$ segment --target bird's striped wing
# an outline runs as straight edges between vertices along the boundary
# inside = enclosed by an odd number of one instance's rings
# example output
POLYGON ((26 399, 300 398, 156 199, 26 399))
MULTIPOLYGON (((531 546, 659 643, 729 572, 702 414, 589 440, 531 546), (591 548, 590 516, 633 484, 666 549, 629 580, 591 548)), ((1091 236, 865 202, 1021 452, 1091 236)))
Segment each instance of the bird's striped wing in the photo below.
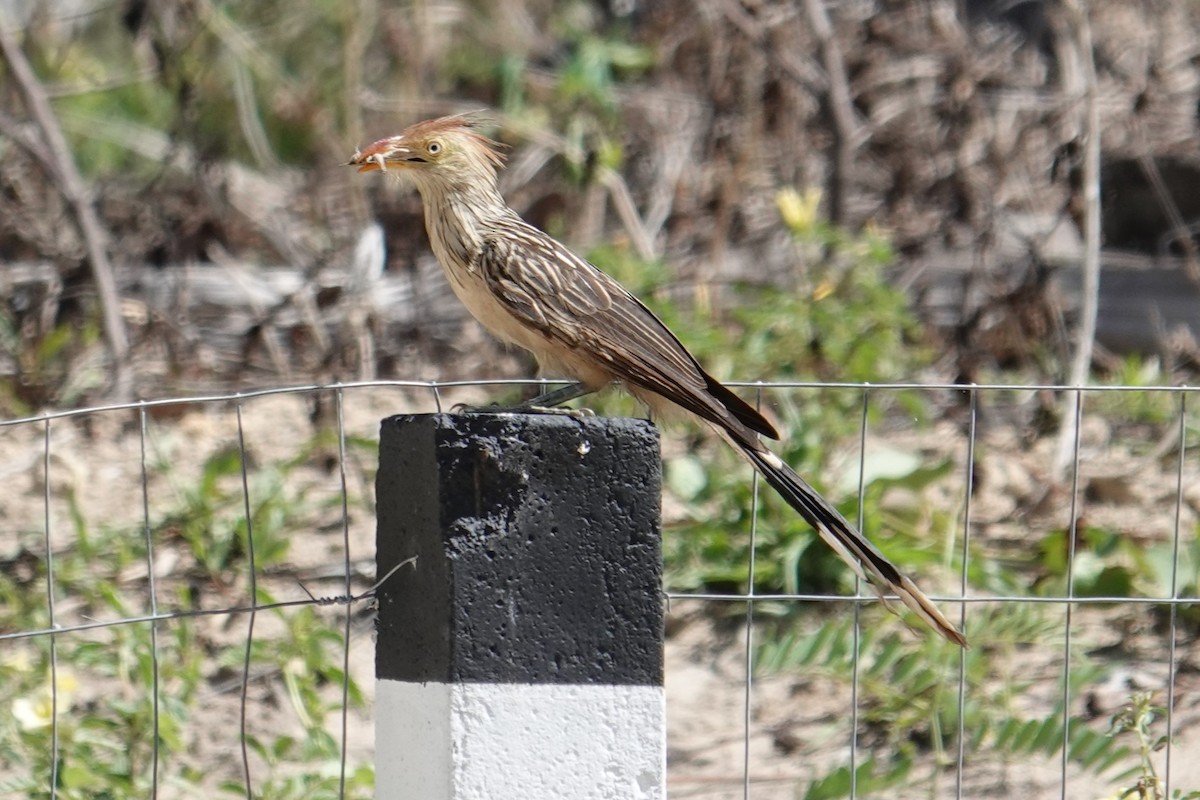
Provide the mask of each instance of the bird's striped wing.
POLYGON ((478 264, 494 295, 519 319, 551 339, 588 354, 634 386, 647 389, 712 422, 726 422, 730 414, 751 430, 778 437, 770 423, 739 397, 708 375, 670 330, 648 308, 613 279, 532 226, 516 220, 500 234, 485 239, 478 264))

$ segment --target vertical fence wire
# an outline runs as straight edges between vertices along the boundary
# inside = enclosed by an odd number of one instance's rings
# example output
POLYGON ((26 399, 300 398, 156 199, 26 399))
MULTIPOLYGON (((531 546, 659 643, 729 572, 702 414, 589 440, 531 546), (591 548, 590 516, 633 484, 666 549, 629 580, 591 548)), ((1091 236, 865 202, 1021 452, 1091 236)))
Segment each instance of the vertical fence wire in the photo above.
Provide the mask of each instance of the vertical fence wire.
MULTIPOLYGON (((138 408, 140 470, 143 532, 145 537, 149 610, 152 617, 158 617, 157 592, 155 570, 155 555, 149 501, 149 482, 147 458, 147 434, 148 424, 146 407, 142 405, 138 408)), ((151 648, 152 684, 152 729, 151 798, 155 800, 158 796, 160 745, 160 675, 158 623, 155 618, 149 624, 151 648)))
POLYGON ((1187 391, 1180 391, 1179 398, 1178 451, 1172 537, 1172 551, 1170 585, 1170 596, 1168 634, 1168 662, 1165 713, 1166 739, 1164 758, 1164 780, 1163 797, 1172 799, 1171 784, 1171 775, 1174 729, 1174 709, 1176 698, 1176 676, 1178 607, 1179 589, 1178 585, 1184 485, 1184 467, 1186 462, 1187 440, 1187 391))
MULTIPOLYGON (((54 565, 51 508, 51 419, 46 417, 44 424, 43 447, 43 492, 44 540, 46 551, 46 584, 49 630, 57 629, 54 582, 54 565)), ((50 689, 51 760, 49 797, 53 800, 57 797, 59 765, 59 732, 58 719, 59 713, 57 643, 57 636, 51 635, 49 639, 50 689)))
MULTIPOLYGON (((968 636, 967 615, 968 580, 971 520, 971 506, 974 489, 975 451, 977 432, 977 406, 978 392, 973 386, 969 391, 968 433, 964 485, 964 493, 960 580, 960 597, 964 602, 960 602, 959 626, 964 636, 968 636)), ((963 783, 965 766, 967 655, 965 647, 959 649, 959 674, 957 708, 957 752, 955 778, 955 796, 959 800, 963 799, 963 783)))
MULTIPOLYGON (((346 460, 347 456, 343 388, 339 385, 334 392, 336 408, 338 448, 338 468, 340 489, 344 579, 344 595, 347 599, 353 596, 351 547, 350 538, 348 486, 346 471, 346 460)), ((344 608, 341 703, 341 732, 338 795, 341 800, 345 799, 348 749, 349 714, 350 658, 353 606, 347 601, 344 608)))
POLYGON ((1060 800, 1067 800, 1068 772, 1071 726, 1070 704, 1071 700, 1071 674, 1074 583, 1077 541, 1079 535, 1078 524, 1078 509, 1082 412, 1084 399, 1082 388, 1073 388, 1074 403, 1072 408, 1073 420, 1073 439, 1071 459, 1071 471, 1068 531, 1068 553, 1066 567, 1066 587, 1064 641, 1064 658, 1062 696, 1063 733, 1061 759, 1061 771, 1060 800))
MULTIPOLYGON (((856 598, 853 605, 851 689, 850 742, 849 764, 850 762, 849 787, 851 800, 857 799, 857 770, 858 744, 861 643, 861 622, 862 604, 857 598, 862 593, 861 579, 855 574, 854 583, 854 594, 856 598)), ((858 504, 856 523, 859 532, 863 531, 865 521, 866 459, 870 394, 870 387, 864 387, 862 393, 859 443, 858 484, 857 488, 858 504)))
POLYGON ((253 787, 249 754, 247 725, 248 709, 248 697, 253 648, 254 633, 258 608, 257 569, 254 542, 252 505, 250 493, 243 416, 243 399, 239 396, 235 401, 238 445, 240 457, 240 469, 244 510, 250 603, 241 686, 239 718, 241 755, 247 800, 253 800, 253 787))
MULTIPOLYGON (((755 592, 757 539, 760 481, 758 471, 753 471, 750 515, 749 554, 745 623, 745 659, 744 663, 745 679, 743 706, 743 800, 749 800, 751 793, 751 773, 750 744, 752 720, 752 707, 754 656, 753 648, 754 642, 753 628, 754 624, 754 600, 755 592)), ((756 409, 762 409, 763 393, 761 383, 756 390, 756 409)))

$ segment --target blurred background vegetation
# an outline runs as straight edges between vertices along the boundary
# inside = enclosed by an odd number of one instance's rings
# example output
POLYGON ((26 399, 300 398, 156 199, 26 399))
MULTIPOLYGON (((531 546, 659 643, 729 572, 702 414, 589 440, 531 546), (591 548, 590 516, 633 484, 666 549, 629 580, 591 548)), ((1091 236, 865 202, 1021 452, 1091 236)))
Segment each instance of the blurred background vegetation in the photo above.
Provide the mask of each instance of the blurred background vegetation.
MULTIPOLYGON (((454 377, 528 373, 530 364, 463 345, 465 319, 430 262, 414 195, 340 167, 355 148, 426 116, 490 108, 512 157, 503 185, 516 210, 609 267, 619 263, 640 290, 718 329, 743 330, 732 309, 757 306, 757 291, 776 290, 814 307, 846 284, 827 267, 861 231, 887 254, 884 276, 916 320, 892 332, 921 345, 895 376, 973 381, 1013 368, 1046 381, 1062 380, 1078 313, 1083 214, 1081 92, 1071 2, 862 3, 828 9, 818 3, 459 0, 222 3, 216 0, 34 3, 9 0, 0 6, 8 45, 0 91, 0 257, 6 302, 0 314, 0 370, 8 379, 0 404, 12 411, 76 403, 110 394, 160 395, 169 390, 316 378, 388 376, 454 377), (96 277, 102 255, 117 289, 107 301, 96 277), (80 207, 95 211, 89 232, 80 207), (72 188, 66 162, 81 178, 72 188)), ((1103 155, 1105 257, 1097 362, 1104 371, 1129 371, 1124 354, 1155 360, 1164 379, 1195 366, 1195 195, 1196 49, 1200 15, 1193 3, 1167 2, 1137 20, 1143 37, 1127 36, 1128 5, 1100 1, 1090 6, 1103 155)), ((853 377, 822 352, 824 334, 813 325, 782 374, 738 370, 737 378, 853 377)))
MULTIPOLYGON (((1200 5, 1182 0, 1091 2, 1081 18, 1073 1, 942 0, 822 4, 813 0, 267 0, 255 2, 117 0, 0 1, 0 413, 11 416, 123 398, 358 378, 454 379, 530 376, 534 364, 484 338, 450 293, 428 251, 417 196, 343 166, 355 149, 424 117, 489 108, 511 160, 501 184, 514 209, 584 253, 646 299, 720 379, 1051 383, 1066 381, 1082 308, 1088 106, 1100 114, 1102 274, 1093 379, 1136 386, 1195 382, 1200 284, 1194 238, 1200 218, 1196 110, 1200 105, 1200 5), (1077 47, 1085 25, 1094 49, 1077 47)), ((1002 606, 972 618, 989 643, 964 659, 938 642, 882 633, 858 643, 849 622, 762 603, 756 666, 764 675, 799 670, 845 688, 854 654, 863 651, 863 734, 876 747, 855 776, 860 790, 901 785, 922 755, 937 768, 954 762, 958 669, 969 675, 965 750, 1015 761, 1066 746, 1073 765, 1130 784, 1157 781, 1150 755, 1163 714, 1148 696, 1132 696, 1110 737, 1054 700, 1026 702, 1037 686, 1017 669, 1027 645, 1059 634, 1040 605, 1002 606)), ((947 452, 878 450, 863 481, 839 457, 865 424, 969 431, 977 418, 1020 432, 1023 456, 1063 422, 1058 396, 1040 391, 989 394, 841 391, 800 388, 765 396, 788 443, 781 454, 866 524, 883 548, 923 578, 960 574, 961 500, 930 499, 957 466, 947 452)), ((727 458, 690 439, 666 451, 668 495, 684 501, 666 541, 669 589, 853 592, 852 578, 774 498, 755 507, 750 485, 727 458), (755 572, 746 531, 758 519, 755 572)), ((1193 543, 1133 541, 1117 526, 1051 518, 1057 475, 1028 504, 1050 535, 974 537, 966 579, 973 593, 1060 595, 1070 579, 1079 594, 1128 596, 1197 591, 1200 552, 1193 543), (1068 579, 1068 530, 1088 558, 1068 579)), ((255 644, 304 724, 302 733, 249 742, 271 774, 264 797, 338 797, 337 747, 325 724, 341 700, 299 682, 301 673, 340 686, 339 639, 306 615, 279 618, 290 634, 255 644)), ((150 524, 185 555, 193 585, 223 585, 245 564, 236 454, 219 449, 150 524)), ((145 747, 111 757, 112 744, 146 727, 146 697, 75 720, 60 797, 126 796, 146 788, 145 747)), ((321 421, 291 458, 257 465, 265 499, 254 513, 265 564, 286 569, 290 532, 329 512, 290 494, 298 475, 330 444, 321 421)), ((145 557, 124 534, 71 509, 75 537, 60 578, 99 610, 128 614, 125 598, 107 582, 145 557)), ((1195 415, 1168 393, 1099 395, 1088 403, 1156 464, 1195 440, 1195 415)), ((166 748, 184 751, 192 696, 242 657, 240 639, 199 654, 188 624, 160 647, 175 660, 162 676, 179 689, 161 721, 166 748)), ((0 759, 47 766, 47 730, 30 695, 44 678, 45 652, 30 661, 0 662, 8 696, 27 702, 29 714, 0 729, 0 759)), ((0 577, 9 630, 45 625, 35 565, 14 557, 0 577)), ((92 646, 99 671, 137 686, 153 671, 141 630, 120 644, 119 664, 92 646)), ((842 768, 815 775, 796 796, 844 797, 852 777, 842 768)), ((1099 682, 1107 667, 1078 651, 1063 677, 1073 689, 1099 682)), ((45 796, 37 770, 0 786, 20 796, 45 796)), ((1119 619, 1163 627, 1166 611, 1145 605, 1119 619)), ((1187 608, 1169 617, 1194 644, 1196 616, 1187 608)), ((349 797, 370 793, 370 768, 351 773, 349 797)), ((979 456, 966 470, 981 485, 993 462, 979 456)), ((177 780, 200 784, 203 770, 187 764, 177 780)), ((87 642, 63 662, 88 666, 87 642)), ((351 503, 370 509, 365 489, 351 503)))

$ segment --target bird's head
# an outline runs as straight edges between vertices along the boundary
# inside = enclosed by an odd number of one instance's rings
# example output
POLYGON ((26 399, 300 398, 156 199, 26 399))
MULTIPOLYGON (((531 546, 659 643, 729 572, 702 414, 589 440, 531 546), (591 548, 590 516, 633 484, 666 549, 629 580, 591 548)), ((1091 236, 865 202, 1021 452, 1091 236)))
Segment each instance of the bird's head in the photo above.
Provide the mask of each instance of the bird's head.
POLYGON ((456 115, 416 123, 397 135, 382 139, 355 153, 348 165, 357 166, 359 172, 375 171, 394 172, 411 176, 419 186, 428 182, 454 183, 463 180, 494 179, 497 171, 505 161, 498 149, 502 146, 477 131, 482 121, 474 115, 456 115))

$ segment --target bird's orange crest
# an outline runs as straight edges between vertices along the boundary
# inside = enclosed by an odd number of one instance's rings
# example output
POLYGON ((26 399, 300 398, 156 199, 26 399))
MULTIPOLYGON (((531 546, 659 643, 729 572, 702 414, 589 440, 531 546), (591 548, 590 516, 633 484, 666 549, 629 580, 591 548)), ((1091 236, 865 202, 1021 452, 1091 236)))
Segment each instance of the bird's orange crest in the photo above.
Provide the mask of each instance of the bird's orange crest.
POLYGON ((359 166, 358 172, 375 171, 387 171, 386 155, 398 146, 407 146, 416 149, 422 148, 427 142, 439 136, 451 135, 466 143, 498 170, 503 166, 505 159, 500 150, 505 146, 481 133, 476 129, 489 123, 488 119, 476 111, 462 114, 421 121, 410 126, 398 135, 377 140, 363 150, 357 150, 347 165, 359 166))

